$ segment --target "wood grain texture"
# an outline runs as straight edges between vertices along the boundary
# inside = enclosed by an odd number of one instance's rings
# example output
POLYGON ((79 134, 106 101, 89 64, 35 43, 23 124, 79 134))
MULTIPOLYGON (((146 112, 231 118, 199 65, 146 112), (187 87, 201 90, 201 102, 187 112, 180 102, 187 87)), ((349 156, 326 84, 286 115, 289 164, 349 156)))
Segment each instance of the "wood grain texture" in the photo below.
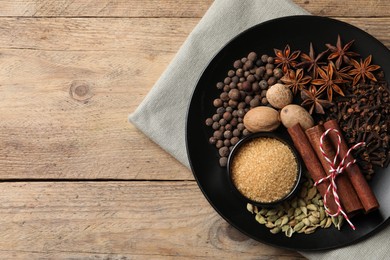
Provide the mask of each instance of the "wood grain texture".
MULTIPOLYGON (((0 10, 0 180, 6 180, 0 183, 0 259, 192 259, 303 259, 299 254, 265 245, 250 239, 229 226, 213 209, 204 198, 188 170, 127 122, 127 115, 138 106, 172 59, 184 41, 211 4, 213 0, 130 0, 58 0, 2 0, 0 10), (31 179, 45 179, 42 183, 31 179)), ((313 14, 336 17, 364 29, 390 47, 390 2, 386 0, 352 1, 321 0, 317 1, 295 0, 296 3, 313 14)))
MULTIPOLYGON (((168 0, 163 1, 155 0, 136 0, 128 1, 122 0, 118 1, 92 0, 75 1, 69 0, 52 1, 46 0, 3 0, 0 10, 0 16, 46 17, 202 17, 213 1, 211 0, 184 0, 180 1, 168 0)), ((375 17, 388 16, 388 11, 390 7, 390 2, 386 0, 358 0, 350 1, 328 0, 292 0, 298 5, 315 15, 361 17, 375 17)))
POLYGON ((118 28, 115 35, 110 28, 114 21, 107 21, 82 19, 68 23, 66 18, 56 22, 49 19, 16 22, 17 19, 0 19, 1 35, 19 35, 5 41, 5 37, 1 37, 0 60, 0 142, 4 145, 0 146, 0 178, 68 178, 91 179, 100 178, 139 179, 193 179, 191 173, 150 141, 127 122, 127 115, 135 109, 165 68, 191 29, 194 21, 180 24, 177 18, 174 31, 170 33, 171 21, 148 21, 144 19, 126 23, 121 23, 124 27, 114 23, 118 28), (85 29, 95 22, 104 31, 85 29), (153 34, 147 33, 149 26, 157 31, 153 34), (72 28, 67 34, 63 26, 72 28), (161 39, 165 37, 172 39, 167 41, 161 39), (52 32, 50 36, 45 35, 48 31, 52 32), (122 40, 114 41, 115 36, 122 40), (44 42, 51 43, 45 46, 44 42))
MULTIPOLYGON (((81 18, 74 19, 60 18, 1 18, 0 23, 0 34, 10 37, 0 37, 0 140, 0 179, 44 178, 99 179, 107 178, 130 179, 194 180, 191 173, 150 141, 126 121, 127 115, 137 107, 169 63, 178 49, 197 22, 198 18, 129 19, 121 22, 115 19, 81 18), (118 29, 112 31, 112 26, 118 29)), ((374 18, 360 19, 344 18, 343 20, 359 27, 376 36, 389 47, 390 39, 385 35, 390 35, 390 18, 374 18)))
POLYGON ((124 257, 128 259, 174 258, 235 259, 302 259, 298 254, 290 251, 278 249, 257 242, 239 233, 218 216, 208 204, 194 182, 171 182, 69 182, 1 183, 0 208, 0 253, 2 257, 46 259, 53 258, 83 258, 87 256, 94 259, 109 258, 118 259, 124 257))

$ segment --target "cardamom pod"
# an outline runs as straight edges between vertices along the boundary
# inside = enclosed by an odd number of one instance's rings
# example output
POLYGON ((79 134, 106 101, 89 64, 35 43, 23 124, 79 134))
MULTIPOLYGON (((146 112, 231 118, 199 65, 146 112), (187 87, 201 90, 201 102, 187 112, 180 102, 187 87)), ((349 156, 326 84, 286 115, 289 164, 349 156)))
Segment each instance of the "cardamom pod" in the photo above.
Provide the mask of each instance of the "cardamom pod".
POLYGON ((275 222, 279 217, 277 215, 271 215, 266 218, 268 220, 266 221, 275 222))
POLYGON ((300 207, 301 211, 307 216, 308 212, 308 208, 306 207, 300 207))
POLYGON ((303 222, 301 222, 297 223, 294 227, 293 230, 297 232, 298 231, 300 230, 305 226, 303 222))
POLYGON ((291 205, 293 208, 297 208, 298 206, 298 202, 296 198, 292 200, 291 205))
POLYGON ((315 225, 319 223, 320 222, 319 218, 316 217, 312 215, 308 217, 308 218, 311 223, 311 224, 315 225))
POLYGON ((288 218, 289 217, 292 217, 294 215, 295 209, 294 208, 290 208, 287 213, 288 218))
POLYGON ((308 190, 306 187, 302 187, 302 188, 299 194, 299 197, 304 198, 307 196, 308 190))
POLYGON ((319 217, 321 221, 325 219, 325 212, 324 208, 321 207, 319 210, 320 216, 319 217))
POLYGON ((338 226, 339 220, 337 216, 335 217, 331 216, 333 217, 331 217, 333 225, 337 228, 338 226))
POLYGON ((274 228, 275 227, 274 223, 270 222, 269 220, 266 224, 265 222, 265 226, 268 228, 274 228))
POLYGON ((253 214, 254 212, 254 208, 252 204, 248 203, 247 204, 247 210, 253 214))
POLYGON ((310 200, 314 198, 314 197, 317 193, 317 188, 313 186, 314 187, 311 187, 308 191, 307 198, 310 200))
POLYGON ((297 216, 301 214, 302 212, 303 211, 299 208, 296 208, 294 212, 294 216, 297 216))
POLYGON ((288 237, 291 237, 293 235, 294 231, 292 227, 290 227, 285 231, 285 235, 288 237))
POLYGON ((306 218, 306 215, 303 213, 299 215, 294 218, 298 221, 300 221, 305 218, 306 218))
POLYGON ((324 220, 323 218, 319 224, 320 227, 321 225, 321 228, 324 228, 327 220, 325 217, 324 220))
POLYGON ((312 211, 317 211, 318 210, 317 206, 313 204, 309 204, 308 206, 307 204, 307 209, 308 209, 312 211))
POLYGON ((304 232, 305 234, 309 234, 314 233, 317 228, 317 226, 312 226, 314 227, 307 227, 305 231, 304 232))
POLYGON ((312 210, 311 215, 319 219, 320 217, 320 212, 318 211, 313 211, 312 210))
POLYGON ((301 207, 305 207, 306 205, 305 201, 302 199, 298 199, 298 205, 301 207))
POLYGON ((275 224, 274 222, 275 226, 281 226, 282 220, 282 218, 278 218, 275 222, 275 224))
POLYGON ((269 209, 263 208, 258 212, 262 215, 267 215, 265 214, 269 211, 267 210, 269 209))
POLYGON ((278 210, 274 209, 269 210, 265 215, 268 216, 273 216, 277 214, 278 212, 278 210))
POLYGON ((304 218, 303 220, 302 218, 302 222, 307 226, 310 226, 311 224, 310 220, 308 218, 304 218))
POLYGON ((332 222, 332 218, 331 217, 327 217, 329 218, 326 218, 326 223, 324 227, 325 228, 329 228, 331 226, 332 222))
POLYGON ((281 232, 281 227, 277 226, 273 228, 269 231, 273 234, 276 234, 280 232, 281 232))
POLYGON ((287 229, 292 228, 288 225, 283 225, 281 228, 282 232, 286 232, 287 229))
POLYGON ((285 215, 285 216, 282 217, 281 226, 282 226, 288 223, 289 219, 289 217, 285 215))
POLYGON ((259 214, 256 214, 255 218, 258 223, 262 224, 266 224, 267 222, 265 218, 263 218, 265 217, 259 214))

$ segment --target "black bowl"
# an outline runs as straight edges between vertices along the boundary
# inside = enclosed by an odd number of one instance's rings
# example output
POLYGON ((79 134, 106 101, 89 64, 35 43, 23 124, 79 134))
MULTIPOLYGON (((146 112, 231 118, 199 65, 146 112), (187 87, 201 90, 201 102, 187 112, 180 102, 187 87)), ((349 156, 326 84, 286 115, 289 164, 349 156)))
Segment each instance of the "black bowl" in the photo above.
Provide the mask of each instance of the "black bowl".
POLYGON ((302 162, 300 156, 295 148, 286 138, 279 134, 272 132, 260 132, 250 134, 241 139, 233 148, 228 158, 227 169, 227 173, 229 183, 234 194, 244 201, 260 207, 273 207, 285 201, 290 199, 299 189, 299 184, 301 183, 302 171, 302 162), (296 160, 297 164, 297 177, 295 182, 290 192, 280 199, 278 200, 267 203, 268 202, 260 202, 252 200, 248 198, 239 191, 235 185, 232 179, 232 174, 231 167, 235 157, 240 149, 243 145, 248 143, 257 138, 272 138, 277 140, 288 146, 292 152, 296 160))

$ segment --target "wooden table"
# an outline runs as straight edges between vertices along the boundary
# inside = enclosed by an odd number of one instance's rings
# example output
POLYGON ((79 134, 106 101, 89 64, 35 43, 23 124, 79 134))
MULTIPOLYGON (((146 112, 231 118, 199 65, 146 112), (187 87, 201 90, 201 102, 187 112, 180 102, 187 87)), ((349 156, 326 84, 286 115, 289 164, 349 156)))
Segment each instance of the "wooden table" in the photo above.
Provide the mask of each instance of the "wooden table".
MULTIPOLYGON (((2 0, 0 6, 0 259, 86 258, 96 259, 215 258, 298 259, 302 257, 297 253, 261 244, 244 236, 226 223, 211 207, 201 193, 190 171, 152 142, 127 121, 128 114, 135 110, 174 56, 183 42, 211 4, 212 0, 147 0, 115 1, 93 0, 74 1, 2 0)), ((364 29, 390 47, 390 0, 324 0, 314 1, 294 0, 297 4, 314 14, 335 17, 364 29)))

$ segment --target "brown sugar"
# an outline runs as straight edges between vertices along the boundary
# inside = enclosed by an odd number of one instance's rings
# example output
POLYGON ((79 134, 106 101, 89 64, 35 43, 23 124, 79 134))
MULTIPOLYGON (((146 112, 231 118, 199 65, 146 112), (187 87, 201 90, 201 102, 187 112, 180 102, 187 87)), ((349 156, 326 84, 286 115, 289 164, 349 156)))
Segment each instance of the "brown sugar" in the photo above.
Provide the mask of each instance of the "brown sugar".
POLYGON ((268 203, 277 201, 288 195, 296 183, 298 174, 298 168, 297 161, 291 149, 285 144, 277 139, 265 137, 259 137, 248 142, 242 145, 237 152, 232 163, 231 168, 232 181, 238 190, 246 197, 254 201, 262 203, 268 203))

